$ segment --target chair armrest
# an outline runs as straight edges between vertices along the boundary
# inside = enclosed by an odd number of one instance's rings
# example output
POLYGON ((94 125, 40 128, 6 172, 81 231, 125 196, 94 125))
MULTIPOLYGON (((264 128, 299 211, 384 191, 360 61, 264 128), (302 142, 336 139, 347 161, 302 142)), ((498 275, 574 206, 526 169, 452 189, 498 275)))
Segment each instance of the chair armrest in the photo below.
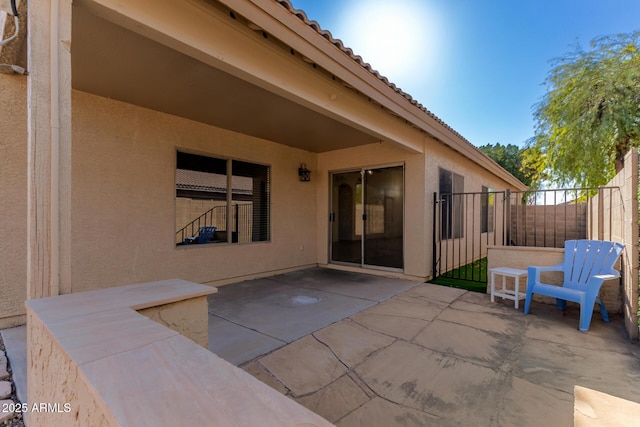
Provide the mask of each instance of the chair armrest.
POLYGON ((602 286, 605 281, 615 279, 620 277, 620 274, 617 272, 610 274, 604 274, 591 276, 588 280, 586 287, 587 293, 591 293, 598 297, 601 286, 602 286))
POLYGON ((613 274, 605 274, 592 276, 599 279, 600 279, 604 281, 616 279, 620 277, 620 274, 617 272, 613 274))
POLYGON ((540 272, 564 272, 564 264, 562 263, 554 266, 528 266, 528 274, 527 281, 528 289, 532 289, 533 285, 540 282, 540 272))

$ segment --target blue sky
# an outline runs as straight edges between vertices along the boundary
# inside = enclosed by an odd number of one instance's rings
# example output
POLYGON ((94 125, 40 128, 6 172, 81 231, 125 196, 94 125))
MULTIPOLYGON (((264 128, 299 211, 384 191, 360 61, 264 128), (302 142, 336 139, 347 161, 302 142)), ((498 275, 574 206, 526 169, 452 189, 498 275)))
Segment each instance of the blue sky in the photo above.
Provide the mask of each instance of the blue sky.
POLYGON ((640 0, 347 0, 290 0, 295 8, 304 10, 310 19, 318 21, 322 28, 329 31, 373 67, 477 146, 497 143, 523 145, 534 133, 533 108, 546 92, 544 82, 552 66, 550 61, 574 49, 577 42, 586 50, 594 37, 640 30, 640 0), (399 41, 392 44, 390 38, 399 41))

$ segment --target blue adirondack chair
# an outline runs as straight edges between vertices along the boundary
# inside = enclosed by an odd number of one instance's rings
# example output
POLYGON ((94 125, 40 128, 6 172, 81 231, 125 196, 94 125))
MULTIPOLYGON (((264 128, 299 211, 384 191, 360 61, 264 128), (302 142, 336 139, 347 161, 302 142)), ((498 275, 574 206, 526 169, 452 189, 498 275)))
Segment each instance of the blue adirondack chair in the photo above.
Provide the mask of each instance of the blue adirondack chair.
POLYGON ((604 281, 618 278, 620 273, 613 268, 624 247, 623 244, 614 242, 593 240, 570 240, 565 242, 564 262, 553 267, 528 267, 528 278, 524 313, 528 315, 533 294, 540 294, 556 298, 558 310, 566 310, 566 301, 576 302, 580 304, 580 319, 579 328, 581 332, 589 329, 595 303, 599 304, 604 321, 609 322, 608 314, 604 305, 599 296, 599 290, 604 281), (540 272, 559 271, 564 273, 564 284, 560 286, 545 284, 540 282, 540 272))
POLYGON ((213 239, 217 227, 213 226, 205 226, 201 227, 200 226, 197 236, 185 238, 185 244, 196 243, 200 244, 205 243, 213 239))

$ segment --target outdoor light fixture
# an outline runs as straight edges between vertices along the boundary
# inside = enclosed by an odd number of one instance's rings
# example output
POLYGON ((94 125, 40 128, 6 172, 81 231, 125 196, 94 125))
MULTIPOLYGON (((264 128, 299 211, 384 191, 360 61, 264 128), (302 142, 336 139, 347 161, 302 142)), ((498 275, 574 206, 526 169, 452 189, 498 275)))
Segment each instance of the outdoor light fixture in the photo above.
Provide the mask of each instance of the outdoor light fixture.
POLYGON ((299 180, 305 182, 311 181, 310 180, 310 170, 308 170, 305 163, 301 163, 299 170, 298 168, 299 180))

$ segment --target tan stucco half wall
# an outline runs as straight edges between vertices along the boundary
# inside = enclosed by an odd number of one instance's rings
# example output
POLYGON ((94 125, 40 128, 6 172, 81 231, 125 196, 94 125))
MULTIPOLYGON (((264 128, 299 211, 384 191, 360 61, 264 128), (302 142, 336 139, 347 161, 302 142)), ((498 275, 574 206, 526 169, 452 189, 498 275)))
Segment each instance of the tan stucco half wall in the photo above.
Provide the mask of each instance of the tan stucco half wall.
POLYGON ((3 218, 0 224, 0 286, 1 293, 0 302, 0 329, 22 324, 26 321, 24 302, 26 298, 27 198, 27 95, 27 85, 25 76, 0 74, 0 100, 3 104, 0 119, 0 209, 3 218))
POLYGON ((623 399, 613 395, 577 385, 574 388, 574 427, 615 427, 636 425, 640 417, 640 405, 639 403, 623 399))
POLYGON ((195 320, 204 319, 205 332, 207 319, 206 305, 200 301, 217 290, 210 287, 180 280, 167 280, 27 301, 28 321, 28 379, 29 425, 42 426, 152 426, 201 425, 227 426, 233 425, 288 426, 332 426, 329 422, 240 369, 234 366, 182 335, 136 312, 142 310, 149 314, 158 306, 173 319, 169 321, 178 330, 188 330, 195 320), (45 410, 31 410, 34 404, 45 410), (188 302, 193 299, 197 301, 195 305, 188 302))

